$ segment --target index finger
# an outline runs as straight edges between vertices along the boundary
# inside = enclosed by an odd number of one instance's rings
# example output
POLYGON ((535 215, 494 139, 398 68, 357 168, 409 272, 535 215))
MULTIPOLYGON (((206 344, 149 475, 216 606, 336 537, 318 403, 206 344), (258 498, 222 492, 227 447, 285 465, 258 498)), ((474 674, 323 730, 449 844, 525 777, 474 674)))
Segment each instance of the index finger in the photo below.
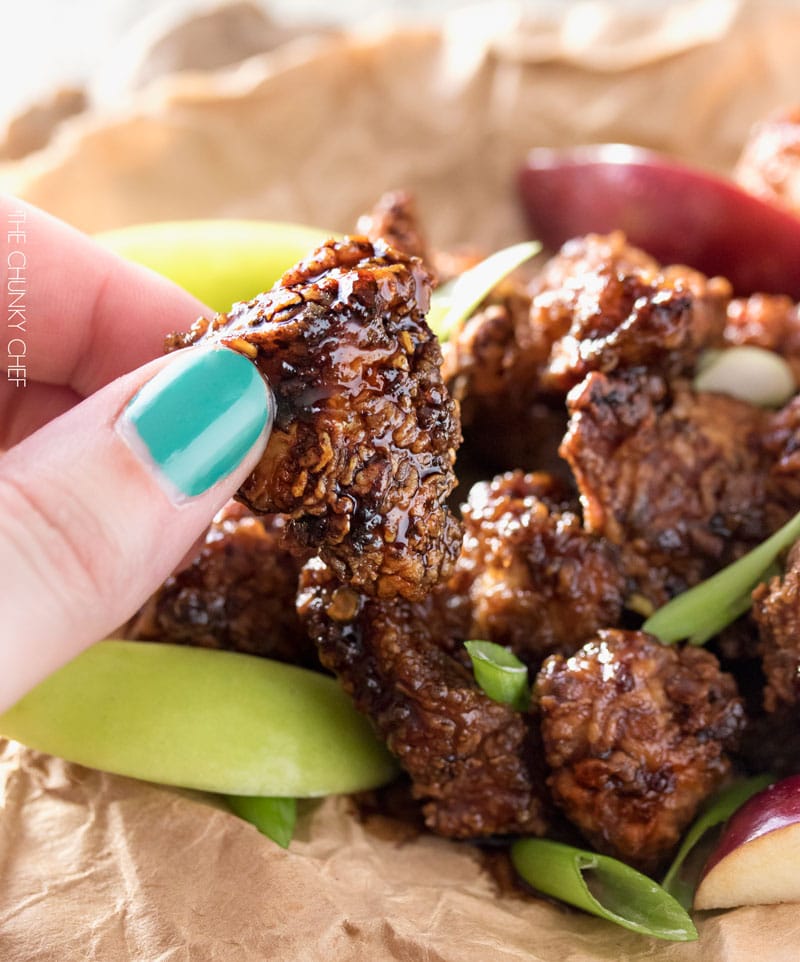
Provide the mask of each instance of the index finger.
POLYGON ((0 195, 0 237, 7 251, 1 263, 6 276, 5 313, 8 357, 22 367, 28 380, 69 387, 84 397, 123 374, 162 354, 165 334, 188 328, 199 315, 210 311, 187 292, 148 269, 123 260, 77 230, 30 205, 10 197, 0 195))

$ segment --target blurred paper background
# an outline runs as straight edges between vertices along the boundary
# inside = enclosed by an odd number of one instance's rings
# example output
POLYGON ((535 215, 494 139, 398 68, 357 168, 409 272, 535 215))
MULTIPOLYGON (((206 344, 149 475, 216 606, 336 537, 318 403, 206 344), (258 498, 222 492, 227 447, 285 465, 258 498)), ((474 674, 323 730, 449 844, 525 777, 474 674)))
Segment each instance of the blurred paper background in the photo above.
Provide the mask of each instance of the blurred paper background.
POLYGON ((663 150, 695 163, 724 170, 733 164, 751 123, 799 95, 796 62, 800 8, 791 3, 748 3, 743 0, 694 0, 652 8, 587 0, 560 5, 502 2, 455 7, 435 18, 404 8, 394 31, 392 9, 355 19, 351 30, 314 20, 283 20, 248 2, 231 3, 188 18, 171 10, 155 12, 109 51, 93 40, 96 58, 88 58, 88 108, 61 123, 44 149, 29 153, 31 139, 48 140, 46 116, 19 121, 6 139, 6 154, 23 157, 0 164, 0 188, 17 193, 90 232, 147 220, 208 216, 257 217, 301 221, 346 231, 383 190, 405 185, 418 193, 423 209, 436 204, 430 232, 436 243, 476 242, 492 247, 523 232, 513 188, 514 173, 529 146, 620 140, 663 150))

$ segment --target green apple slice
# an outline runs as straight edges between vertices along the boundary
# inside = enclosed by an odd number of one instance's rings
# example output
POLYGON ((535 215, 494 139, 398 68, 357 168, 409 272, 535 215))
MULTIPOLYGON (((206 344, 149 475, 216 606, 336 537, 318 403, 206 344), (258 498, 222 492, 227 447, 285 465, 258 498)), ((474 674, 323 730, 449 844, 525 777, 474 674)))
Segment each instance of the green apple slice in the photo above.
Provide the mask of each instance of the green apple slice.
POLYGON ((214 219, 148 223, 118 229, 95 235, 97 240, 123 257, 146 266, 170 279, 216 311, 227 311, 233 302, 246 301, 267 290, 291 267, 331 236, 331 232, 318 228, 280 222, 214 219))
POLYGON ((32 690, 0 718, 0 733, 34 748, 86 766, 154 782, 226 794, 250 796, 317 796, 368 789, 389 782, 397 772, 394 761, 334 679, 310 671, 248 655, 155 643, 106 640, 91 647, 32 690))

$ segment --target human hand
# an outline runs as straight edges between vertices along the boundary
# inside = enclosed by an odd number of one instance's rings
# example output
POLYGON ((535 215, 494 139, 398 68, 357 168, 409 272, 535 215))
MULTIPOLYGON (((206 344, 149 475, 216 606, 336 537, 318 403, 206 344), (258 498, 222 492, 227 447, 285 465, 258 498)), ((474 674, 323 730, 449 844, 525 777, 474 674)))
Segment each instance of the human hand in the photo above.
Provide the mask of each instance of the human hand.
POLYGON ((72 228, 17 200, 0 197, 0 235, 5 242, 3 339, 7 374, 0 382, 0 520, 0 712, 49 673, 126 621, 178 564, 218 510, 236 490, 262 454, 271 425, 272 399, 265 383, 249 360, 229 350, 187 350, 160 357, 165 333, 186 328, 205 308, 190 295, 150 271, 121 260, 72 228))

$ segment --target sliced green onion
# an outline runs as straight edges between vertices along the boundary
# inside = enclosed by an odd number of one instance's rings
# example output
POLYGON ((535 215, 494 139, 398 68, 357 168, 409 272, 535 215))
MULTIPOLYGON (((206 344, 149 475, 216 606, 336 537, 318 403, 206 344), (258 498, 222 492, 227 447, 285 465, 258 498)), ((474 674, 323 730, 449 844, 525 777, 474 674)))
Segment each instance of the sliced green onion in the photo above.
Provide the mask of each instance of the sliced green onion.
POLYGON ((670 941, 691 941, 697 939, 697 933, 690 917, 681 905, 653 880, 615 859, 549 840, 527 838, 516 841, 511 848, 512 863, 522 878, 540 892, 635 932, 670 941))
POLYGON ((721 393, 763 407, 779 407, 786 403, 798 390, 791 368, 785 359, 776 353, 754 345, 741 345, 722 350, 713 351, 710 358, 701 359, 693 384, 695 391, 721 393))
POLYGON ((386 748, 377 740, 367 719, 358 713, 334 679, 310 671, 264 659, 236 653, 146 642, 106 641, 92 646, 37 686, 0 717, 0 733, 36 749, 91 767, 150 781, 225 794, 256 796, 316 796, 375 788, 393 778, 397 769, 386 748))
POLYGON ((535 241, 516 244, 498 251, 460 275, 455 282, 434 292, 427 318, 428 324, 440 340, 447 340, 455 328, 471 314, 497 284, 521 264, 535 256, 541 251, 541 243, 535 241))
POLYGON ((662 887, 686 908, 691 908, 694 892, 705 858, 698 859, 697 864, 687 865, 687 858, 710 830, 724 822, 753 795, 765 788, 775 780, 771 775, 761 775, 733 784, 716 794, 688 831, 662 883, 662 887))
POLYGON ((284 848, 288 848, 293 835, 297 814, 297 804, 295 799, 290 797, 234 796, 227 796, 226 801, 233 812, 244 820, 252 824, 263 834, 284 848))
POLYGON ((788 522, 760 545, 704 582, 681 594, 663 606, 643 624, 642 629, 659 638, 662 643, 670 644, 687 638, 691 644, 701 645, 749 609, 751 591, 769 576, 770 569, 780 554, 800 538, 800 512, 788 522))
POLYGON ((503 646, 487 641, 465 641, 465 647, 470 657, 475 678, 478 684, 488 697, 497 702, 508 704, 517 710, 524 711, 528 709, 530 702, 530 691, 528 681, 528 669, 513 653, 503 646))
POLYGON ((655 609, 653 603, 645 596, 635 591, 625 599, 624 604, 625 608, 638 614, 643 618, 647 618, 653 614, 655 609))

